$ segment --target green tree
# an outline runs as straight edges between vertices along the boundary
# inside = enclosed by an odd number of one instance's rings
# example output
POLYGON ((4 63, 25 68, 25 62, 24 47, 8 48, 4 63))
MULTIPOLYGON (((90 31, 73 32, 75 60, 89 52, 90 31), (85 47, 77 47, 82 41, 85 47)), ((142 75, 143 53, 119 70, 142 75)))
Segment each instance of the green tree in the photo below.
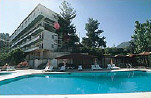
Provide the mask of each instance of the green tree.
POLYGON ((133 36, 132 34, 132 39, 131 46, 133 49, 131 50, 135 50, 132 52, 137 53, 139 53, 145 51, 151 51, 151 19, 150 21, 148 20, 147 19, 146 23, 142 23, 142 24, 137 21, 135 23, 135 30, 133 36))
POLYGON ((11 62, 12 58, 14 60, 13 64, 16 63, 17 64, 25 60, 25 58, 26 54, 19 48, 18 48, 14 50, 9 53, 10 55, 9 59, 10 57, 10 61, 8 62, 11 62))
POLYGON ((99 48, 100 47, 106 47, 105 37, 103 36, 102 38, 101 35, 104 31, 103 30, 99 30, 99 26, 100 22, 99 24, 98 20, 94 20, 93 18, 89 18, 88 21, 88 23, 86 23, 85 28, 86 32, 87 30, 86 36, 88 37, 84 37, 82 40, 82 44, 85 46, 90 47, 96 48, 95 47, 99 48))
POLYGON ((58 34, 62 39, 62 47, 63 49, 67 48, 65 49, 71 48, 76 45, 76 42, 79 42, 79 39, 76 33, 76 28, 72 22, 72 21, 76 16, 76 11, 75 11, 73 7, 72 9, 71 3, 70 5, 67 1, 63 1, 60 7, 61 11, 59 16, 58 14, 58 21, 60 25, 60 29, 56 31, 58 34))
POLYGON ((114 55, 125 55, 129 53, 130 51, 126 48, 120 48, 112 47, 110 48, 105 48, 105 54, 114 55))

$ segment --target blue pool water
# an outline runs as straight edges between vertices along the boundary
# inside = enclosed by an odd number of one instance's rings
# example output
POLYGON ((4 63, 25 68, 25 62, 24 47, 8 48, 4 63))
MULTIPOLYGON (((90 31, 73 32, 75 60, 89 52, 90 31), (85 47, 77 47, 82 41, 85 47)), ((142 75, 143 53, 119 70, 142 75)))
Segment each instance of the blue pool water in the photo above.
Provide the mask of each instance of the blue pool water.
POLYGON ((22 76, 15 78, 2 81, 0 81, 0 94, 2 95, 21 94, 89 94, 108 93, 127 93, 138 92, 151 91, 151 73, 147 72, 139 71, 128 71, 124 72, 103 72, 79 73, 73 73, 67 74, 69 73, 63 74, 42 74, 30 75, 22 76))

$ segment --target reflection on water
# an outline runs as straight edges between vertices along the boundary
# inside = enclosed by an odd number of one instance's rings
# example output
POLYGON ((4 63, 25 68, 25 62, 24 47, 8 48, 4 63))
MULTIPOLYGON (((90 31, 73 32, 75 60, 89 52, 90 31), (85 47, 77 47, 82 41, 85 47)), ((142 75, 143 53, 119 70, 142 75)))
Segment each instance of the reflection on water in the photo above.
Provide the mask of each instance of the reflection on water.
POLYGON ((81 73, 61 74, 45 74, 31 75, 23 76, 5 81, 1 81, 0 84, 0 94, 87 94, 106 93, 126 93, 144 91, 151 91, 151 84, 150 86, 151 80, 151 73, 149 73, 138 71, 131 71, 129 72, 104 72, 98 73, 100 72, 94 73, 81 73))

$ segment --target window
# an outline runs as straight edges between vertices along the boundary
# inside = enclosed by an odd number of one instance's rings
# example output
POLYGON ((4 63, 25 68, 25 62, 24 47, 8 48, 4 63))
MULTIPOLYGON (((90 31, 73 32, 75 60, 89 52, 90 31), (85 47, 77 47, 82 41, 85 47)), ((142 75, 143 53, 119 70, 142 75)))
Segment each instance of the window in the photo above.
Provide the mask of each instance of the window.
POLYGON ((54 39, 54 35, 52 35, 52 39, 54 39))
POLYGON ((51 44, 51 47, 54 48, 54 46, 55 45, 51 44))
POLYGON ((23 29, 23 25, 22 23, 22 27, 23 29))
POLYGON ((42 32, 41 37, 43 40, 44 38, 44 36, 42 32))
POLYGON ((41 47, 43 48, 43 42, 41 47))

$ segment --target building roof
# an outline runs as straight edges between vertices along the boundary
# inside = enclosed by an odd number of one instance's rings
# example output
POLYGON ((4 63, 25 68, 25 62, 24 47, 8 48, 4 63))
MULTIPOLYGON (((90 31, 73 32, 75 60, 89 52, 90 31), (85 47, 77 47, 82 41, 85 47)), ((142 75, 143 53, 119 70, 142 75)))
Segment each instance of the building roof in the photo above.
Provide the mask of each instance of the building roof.
POLYGON ((86 59, 90 58, 91 59, 96 58, 96 56, 83 54, 79 53, 73 53, 71 54, 58 57, 54 58, 57 59, 86 59))
POLYGON ((10 37, 11 38, 15 33, 18 29, 23 23, 26 19, 28 19, 33 12, 38 8, 42 7, 46 9, 55 14, 57 14, 57 13, 51 10, 43 5, 39 3, 28 15, 19 25, 15 31, 14 31, 10 37))

